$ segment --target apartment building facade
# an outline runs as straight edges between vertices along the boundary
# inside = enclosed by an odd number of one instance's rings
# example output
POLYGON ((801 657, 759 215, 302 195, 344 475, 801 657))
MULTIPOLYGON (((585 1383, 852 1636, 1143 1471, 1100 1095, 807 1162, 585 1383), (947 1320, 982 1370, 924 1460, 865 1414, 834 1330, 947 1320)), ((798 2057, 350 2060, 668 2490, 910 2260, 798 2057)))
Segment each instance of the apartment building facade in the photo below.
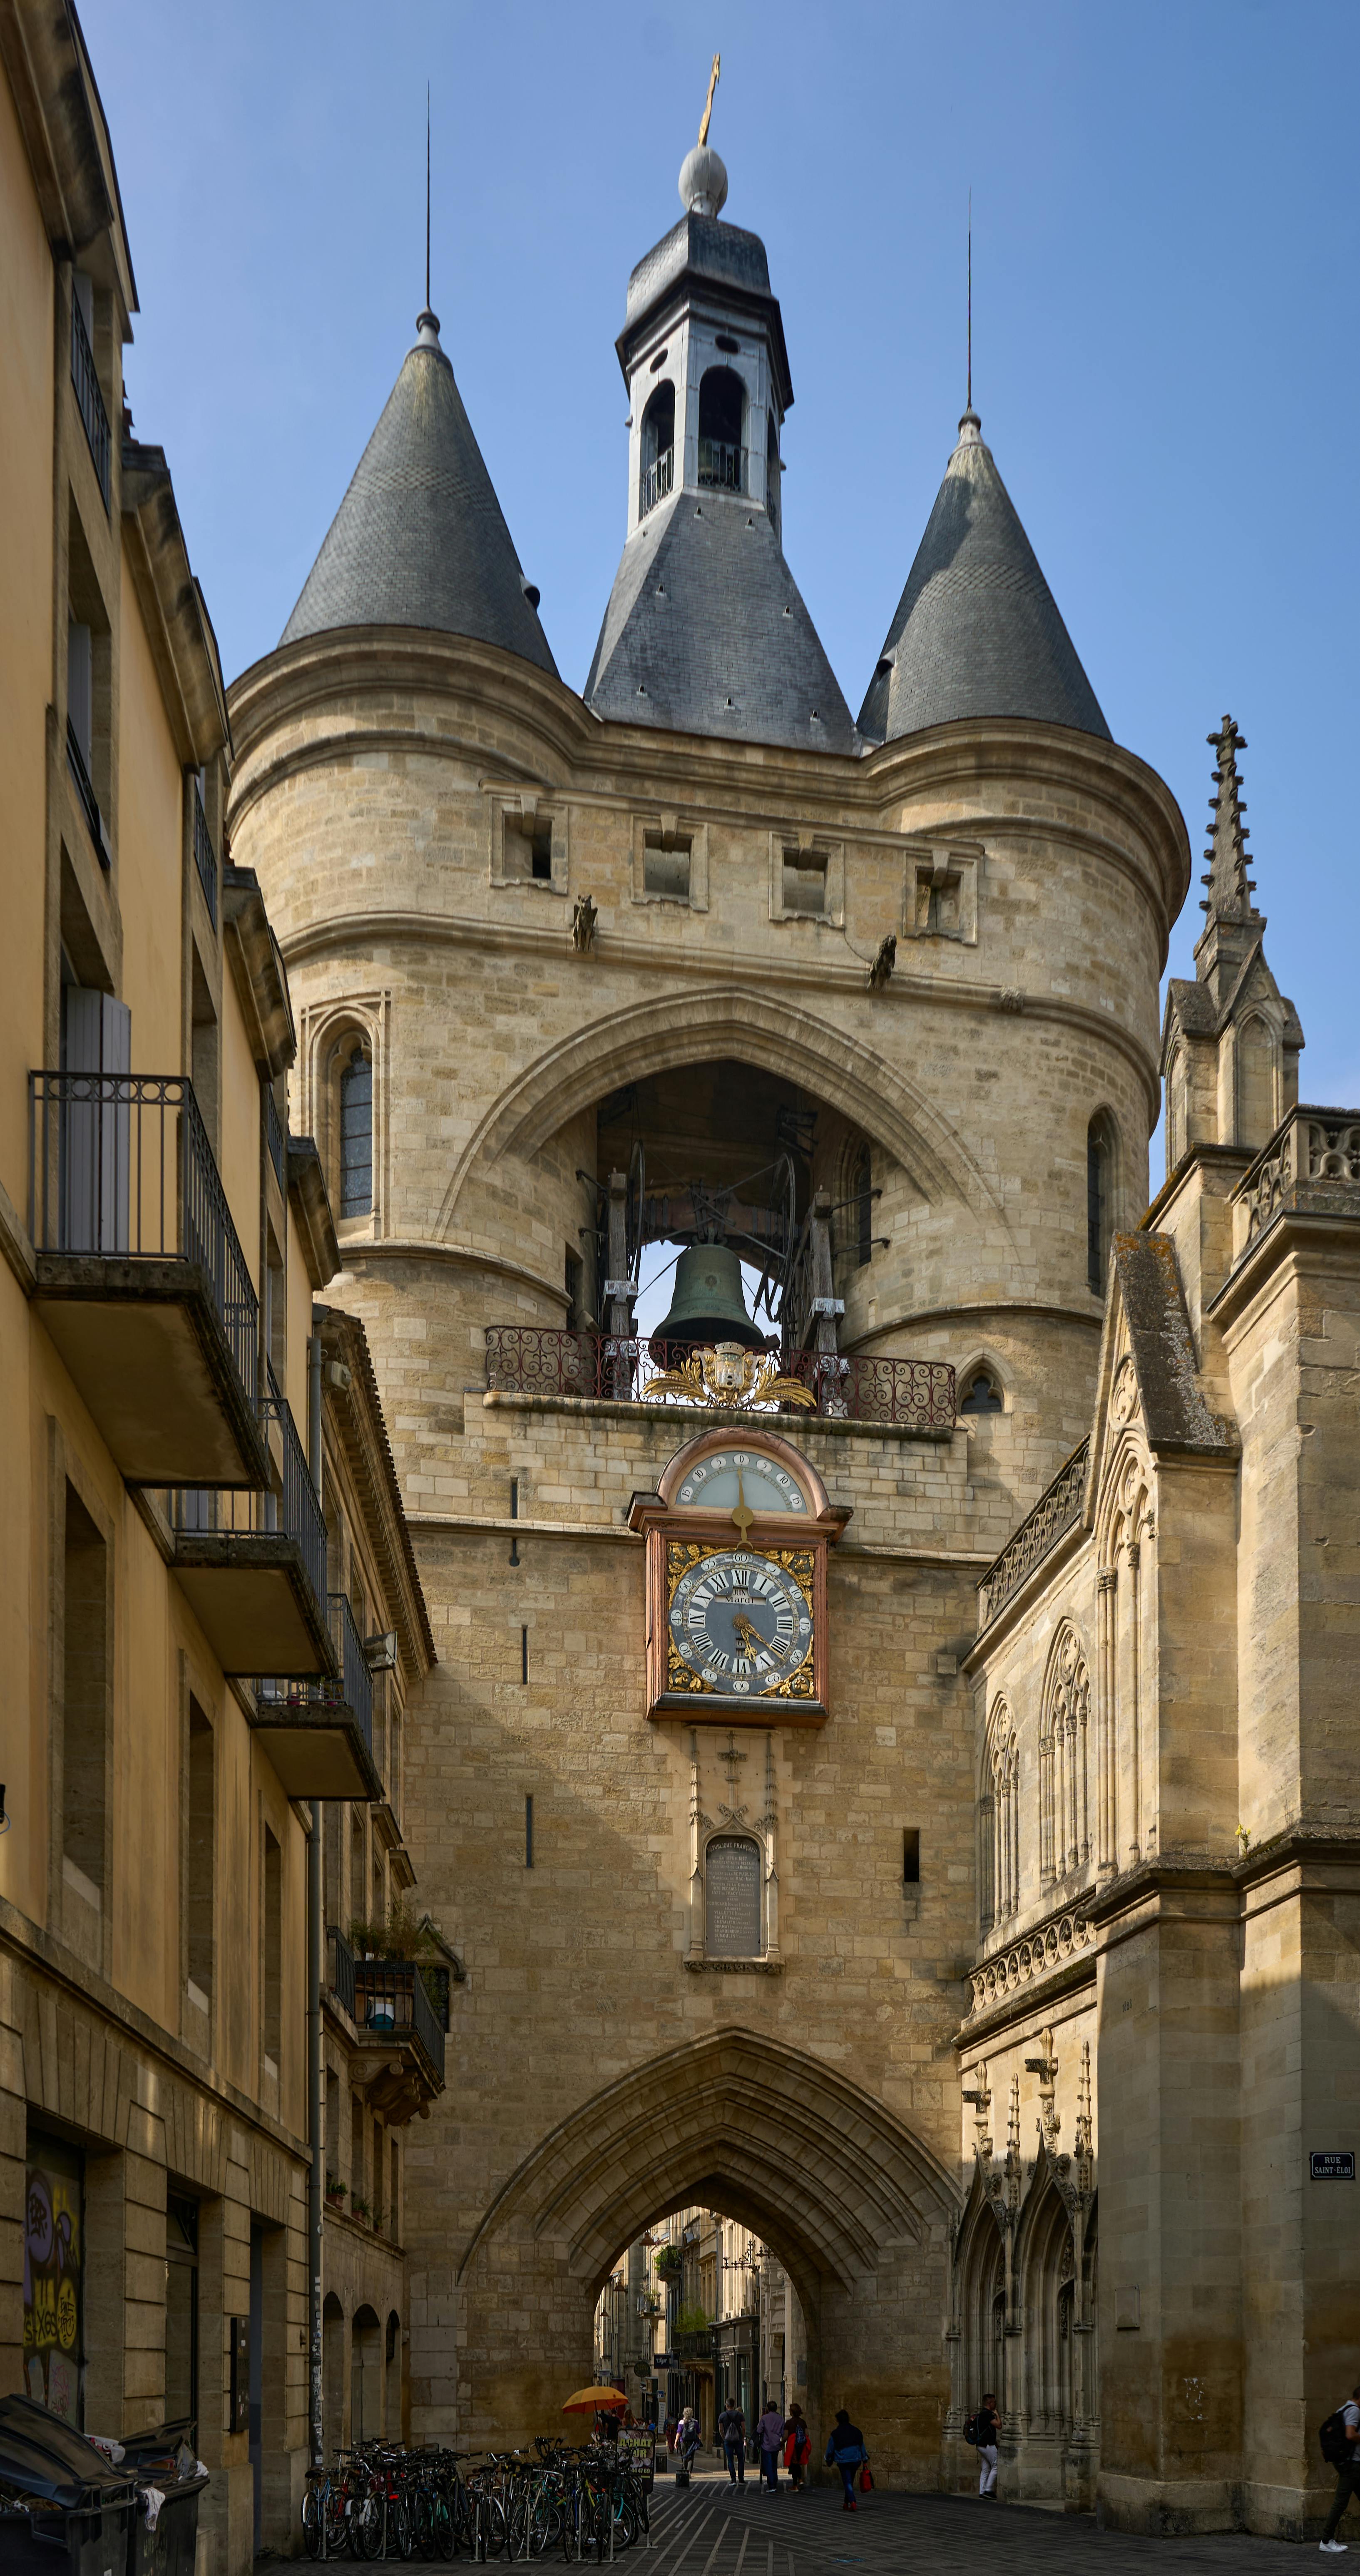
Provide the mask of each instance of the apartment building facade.
POLYGON ((0 1759, 0 2382, 105 2435, 183 2420, 211 2474, 202 2512, 208 2566, 226 2575, 295 2533, 319 2344, 311 2193, 323 2151, 309 2068, 309 1860, 333 1925, 322 1966, 325 2153, 363 2210, 328 2208, 320 2284, 329 2341, 328 2434, 401 2422, 409 2325, 400 2242, 403 2130, 442 2088, 443 2028, 415 1963, 353 1959, 354 1915, 377 1941, 414 1881, 402 1831, 402 1711, 434 1653, 361 1327, 315 1303, 340 1265, 330 1190, 317 1146, 288 1132, 287 1084, 297 1045, 287 979, 256 879, 232 866, 223 823, 231 745, 221 669, 163 451, 135 436, 121 373, 138 301, 109 135, 75 11, 19 2, 0 18, 0 286, 8 361, 0 379, 0 777, 4 942, 0 968, 0 1759))

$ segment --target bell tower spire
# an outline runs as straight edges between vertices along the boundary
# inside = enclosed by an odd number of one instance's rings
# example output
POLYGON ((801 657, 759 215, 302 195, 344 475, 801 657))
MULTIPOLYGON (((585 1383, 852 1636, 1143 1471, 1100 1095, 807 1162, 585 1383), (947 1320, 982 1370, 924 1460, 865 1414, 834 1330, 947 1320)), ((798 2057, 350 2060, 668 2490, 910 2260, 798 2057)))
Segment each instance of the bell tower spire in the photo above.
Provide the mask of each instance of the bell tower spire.
POLYGON ((632 271, 617 352, 630 397, 627 538, 584 694, 597 713, 634 723, 846 753, 859 748, 852 719, 782 553, 781 434, 794 395, 779 304, 772 291, 764 242, 719 217, 728 197, 728 171, 707 137, 721 63, 715 54, 698 138, 679 169, 680 220, 632 271))

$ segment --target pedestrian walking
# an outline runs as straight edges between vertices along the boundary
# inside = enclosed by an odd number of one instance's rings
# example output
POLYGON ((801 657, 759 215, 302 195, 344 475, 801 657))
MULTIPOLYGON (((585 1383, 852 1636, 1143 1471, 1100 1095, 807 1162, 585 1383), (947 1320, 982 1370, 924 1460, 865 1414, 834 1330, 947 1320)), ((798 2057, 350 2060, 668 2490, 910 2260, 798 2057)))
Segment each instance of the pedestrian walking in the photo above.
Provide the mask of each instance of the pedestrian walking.
POLYGON ((726 2461, 730 2483, 744 2485, 747 2430, 744 2412, 738 2404, 727 2402, 717 2420, 717 2429, 726 2461))
POLYGON ((675 2452, 676 2462, 676 2483, 686 2485, 690 2483, 694 2458, 701 2445, 700 2428, 693 2409, 685 2407, 677 2428, 675 2452))
POLYGON ((1349 2501, 1360 2493, 1360 2387, 1356 2387, 1351 2396, 1322 2426, 1320 2437, 1324 2459, 1337 2468, 1336 2491, 1319 2545, 1320 2549, 1332 2553, 1343 2553, 1349 2545, 1336 2539, 1337 2529, 1349 2501))
POLYGON ((784 2426, 784 2458, 794 2492, 805 2492, 805 2476, 811 2448, 810 2430, 800 2405, 794 2402, 784 2426))
POLYGON ((765 2408, 759 2420, 757 2432, 761 2455, 761 2469, 763 2490, 778 2491, 778 2465, 784 2425, 783 2410, 767 2398, 765 2408))
POLYGON ((969 2418, 964 2430, 964 2438, 977 2449, 979 2460, 979 2497, 996 2500, 1000 2420, 994 2393, 986 2393, 974 2415, 969 2418))
POLYGON ((838 2409, 834 2426, 826 2446, 825 2459, 828 2465, 834 2464, 840 2472, 843 2488, 843 2512, 858 2510, 854 2492, 855 2471, 867 2460, 867 2451, 862 2434, 852 2422, 846 2410, 838 2409))

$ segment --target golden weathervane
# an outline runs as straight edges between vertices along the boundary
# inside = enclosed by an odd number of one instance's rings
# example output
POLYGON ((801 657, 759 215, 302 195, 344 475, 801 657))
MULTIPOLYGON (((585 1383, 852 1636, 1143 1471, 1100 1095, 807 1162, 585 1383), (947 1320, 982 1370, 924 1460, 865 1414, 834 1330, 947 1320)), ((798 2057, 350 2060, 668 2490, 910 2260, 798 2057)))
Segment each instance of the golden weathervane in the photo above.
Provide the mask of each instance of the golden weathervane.
POLYGON ((721 68, 721 58, 719 53, 714 53, 706 100, 698 135, 698 145, 701 149, 707 143, 710 121, 721 68))

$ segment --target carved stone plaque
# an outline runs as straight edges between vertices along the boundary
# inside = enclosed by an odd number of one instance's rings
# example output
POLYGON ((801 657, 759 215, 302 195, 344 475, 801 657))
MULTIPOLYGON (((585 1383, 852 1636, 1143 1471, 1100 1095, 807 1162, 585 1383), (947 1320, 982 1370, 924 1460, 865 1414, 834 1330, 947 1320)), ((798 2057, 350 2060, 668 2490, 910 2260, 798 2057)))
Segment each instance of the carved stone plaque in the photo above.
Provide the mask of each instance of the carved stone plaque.
POLYGON ((705 1953, 713 1958, 761 1957, 763 1949, 761 1934, 761 1853, 756 1843, 745 1836, 716 1836, 708 1842, 705 1857, 706 1922, 705 1953))

